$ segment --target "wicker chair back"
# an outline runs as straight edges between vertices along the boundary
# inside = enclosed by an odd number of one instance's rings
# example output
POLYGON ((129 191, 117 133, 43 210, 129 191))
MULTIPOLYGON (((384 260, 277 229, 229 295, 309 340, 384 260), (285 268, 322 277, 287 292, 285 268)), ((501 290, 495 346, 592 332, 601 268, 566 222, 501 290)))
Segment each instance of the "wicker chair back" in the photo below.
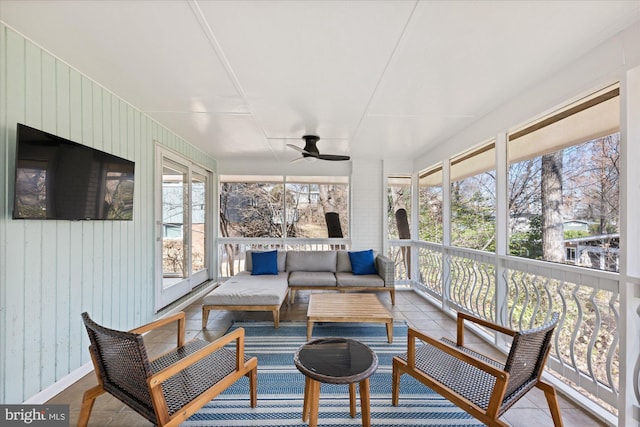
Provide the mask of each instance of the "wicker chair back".
POLYGON ((548 323, 534 329, 519 331, 514 335, 510 351, 505 364, 504 370, 509 373, 509 381, 505 393, 505 397, 500 412, 503 413, 523 395, 536 385, 551 345, 551 339, 559 318, 559 314, 555 312, 548 323))
POLYGON ((104 389, 118 398, 136 410, 155 424, 156 419, 147 383, 147 379, 152 373, 142 335, 134 333, 114 330, 102 326, 94 322, 85 311, 82 316, 91 344, 90 348, 99 367, 104 389))

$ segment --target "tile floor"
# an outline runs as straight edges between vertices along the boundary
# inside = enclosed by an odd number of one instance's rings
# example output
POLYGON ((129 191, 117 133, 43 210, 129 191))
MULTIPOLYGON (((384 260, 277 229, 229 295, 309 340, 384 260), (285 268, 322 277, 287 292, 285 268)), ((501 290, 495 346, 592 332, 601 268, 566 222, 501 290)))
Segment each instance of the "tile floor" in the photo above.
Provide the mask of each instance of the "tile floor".
MULTIPOLYGON (((396 320, 406 320, 408 324, 436 337, 449 336, 455 340, 455 322, 419 295, 411 291, 401 291, 396 293, 396 305, 392 307, 388 294, 379 295, 380 299, 393 315, 396 320)), ((271 313, 211 311, 206 331, 201 328, 201 301, 196 301, 185 309, 187 320, 187 340, 196 337, 211 341, 224 334, 234 320, 272 320, 271 313)), ((109 395, 105 394, 97 399, 91 415, 89 425, 98 427, 113 426, 134 427, 151 425, 148 421, 109 395)), ((553 425, 543 393, 539 389, 534 389, 503 416, 503 420, 515 427, 548 426, 553 425)), ((83 392, 97 383, 95 376, 92 372, 53 398, 47 403, 70 404, 70 425, 76 426, 83 392)), ((560 395, 561 412, 565 426, 597 426, 604 425, 560 395)), ((159 354, 175 346, 175 328, 149 333, 145 338, 150 353, 159 354)), ((284 305, 281 310, 281 321, 305 321, 309 292, 296 292, 296 301, 290 306, 284 305)), ((466 344, 482 351, 490 351, 489 347, 480 339, 471 334, 466 334, 466 344)))

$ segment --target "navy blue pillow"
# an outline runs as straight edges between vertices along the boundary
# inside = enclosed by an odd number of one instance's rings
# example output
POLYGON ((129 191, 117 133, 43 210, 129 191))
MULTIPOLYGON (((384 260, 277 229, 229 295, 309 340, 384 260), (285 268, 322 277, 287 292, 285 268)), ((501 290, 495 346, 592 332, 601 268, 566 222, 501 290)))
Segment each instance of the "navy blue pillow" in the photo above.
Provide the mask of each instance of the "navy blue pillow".
POLYGON ((277 249, 272 251, 262 252, 251 252, 252 260, 252 270, 251 275, 278 275, 277 262, 277 249))
POLYGON ((353 274, 358 275, 377 274, 377 270, 375 265, 374 258, 373 250, 371 249, 369 250, 353 252, 348 252, 351 264, 353 274))

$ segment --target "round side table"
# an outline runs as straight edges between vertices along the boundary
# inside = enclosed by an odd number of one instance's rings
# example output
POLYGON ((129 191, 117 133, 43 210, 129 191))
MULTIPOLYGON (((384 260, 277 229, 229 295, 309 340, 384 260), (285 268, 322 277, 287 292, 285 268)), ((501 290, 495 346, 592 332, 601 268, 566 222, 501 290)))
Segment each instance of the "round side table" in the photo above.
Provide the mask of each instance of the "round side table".
POLYGON ((376 370, 378 366, 378 357, 367 345, 353 339, 337 338, 324 338, 311 341, 301 346, 297 351, 294 357, 294 362, 298 370, 305 375, 305 387, 302 420, 306 422, 309 418, 309 427, 317 427, 320 389, 320 383, 343 384, 349 384, 350 414, 352 418, 356 416, 356 383, 359 384, 363 427, 370 427, 370 407, 369 378, 376 370))

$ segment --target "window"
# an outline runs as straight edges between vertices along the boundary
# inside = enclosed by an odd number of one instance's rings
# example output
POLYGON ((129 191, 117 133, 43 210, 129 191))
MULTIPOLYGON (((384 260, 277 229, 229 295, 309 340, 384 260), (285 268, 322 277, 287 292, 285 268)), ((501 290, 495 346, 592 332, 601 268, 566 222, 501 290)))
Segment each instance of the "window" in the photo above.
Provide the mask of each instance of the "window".
POLYGON ((289 200, 287 213, 290 220, 290 224, 287 229, 287 237, 318 238, 339 238, 348 237, 349 228, 348 217, 348 212, 349 189, 346 178, 338 179, 323 179, 319 177, 287 177, 285 186, 287 198, 285 204, 289 200))
POLYGON ((442 166, 439 165, 424 171, 419 174, 419 192, 418 196, 419 202, 419 239, 425 241, 436 243, 443 243, 443 211, 442 166))
POLYGON ((160 228, 158 232, 159 256, 159 279, 156 306, 160 309, 186 294, 194 287, 208 280, 209 245, 206 237, 209 219, 209 172, 172 153, 158 149, 159 171, 159 203, 156 214, 160 228))
POLYGON ((605 89, 568 106, 543 119, 511 133, 508 145, 509 171, 510 251, 512 255, 614 271, 618 269, 619 227, 619 147, 620 143, 619 124, 619 90, 617 86, 605 89))
POLYGON ((388 235, 389 239, 411 239, 411 231, 410 227, 411 221, 411 176, 390 176, 387 180, 387 202, 388 210, 387 214, 388 224, 388 235))
POLYGON ((207 268, 206 257, 207 252, 206 225, 206 221, 208 212, 207 205, 207 176, 200 173, 194 169, 191 176, 191 269, 192 273, 199 272, 207 268))
POLYGON ((162 174, 162 215, 163 237, 163 263, 163 283, 165 287, 170 286, 172 279, 181 279, 187 277, 186 258, 188 247, 188 241, 185 232, 185 222, 188 221, 186 208, 188 167, 164 158, 162 174))
POLYGON ((491 142, 451 160, 451 245, 493 252, 495 248, 495 209, 496 205, 495 158, 495 144, 491 142))
POLYGON ((254 180, 250 177, 221 177, 220 190, 220 229, 221 237, 283 237, 283 230, 284 185, 279 177, 259 177, 254 180))
POLYGON ((292 177, 270 176, 220 176, 220 237, 284 238, 346 238, 349 234, 349 190, 348 177, 292 177))

